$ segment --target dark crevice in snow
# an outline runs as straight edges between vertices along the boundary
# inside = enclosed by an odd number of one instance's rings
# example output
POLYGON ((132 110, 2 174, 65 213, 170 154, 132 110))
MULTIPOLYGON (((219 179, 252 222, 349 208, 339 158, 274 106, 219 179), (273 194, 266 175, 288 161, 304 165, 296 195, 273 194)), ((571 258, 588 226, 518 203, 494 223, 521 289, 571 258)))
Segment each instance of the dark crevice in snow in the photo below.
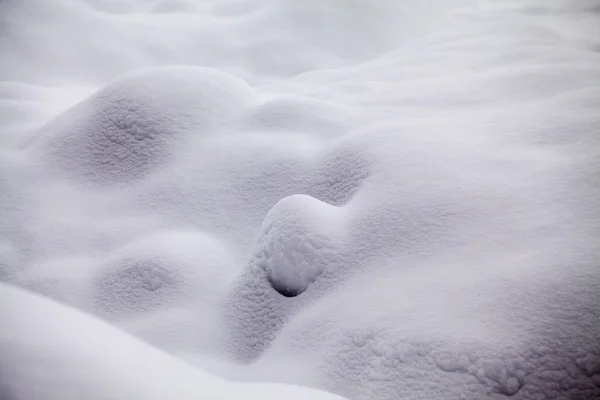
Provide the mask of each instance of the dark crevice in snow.
POLYGON ((297 297, 305 291, 297 287, 293 288, 281 282, 276 281, 269 277, 268 279, 269 283, 274 290, 283 296, 288 298, 297 297))

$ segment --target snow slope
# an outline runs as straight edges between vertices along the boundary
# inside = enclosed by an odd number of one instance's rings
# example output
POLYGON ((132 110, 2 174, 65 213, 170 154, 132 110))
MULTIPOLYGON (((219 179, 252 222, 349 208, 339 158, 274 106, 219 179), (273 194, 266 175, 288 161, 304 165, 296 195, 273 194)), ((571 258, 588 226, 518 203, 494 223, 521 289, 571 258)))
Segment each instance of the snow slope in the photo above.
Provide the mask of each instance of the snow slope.
POLYGON ((3 326, 0 332, 0 346, 3 356, 0 362, 0 395, 2 399, 163 399, 167 398, 190 399, 229 399, 246 398, 279 399, 283 398, 336 400, 341 397, 310 389, 278 384, 232 383, 199 371, 167 355, 100 320, 45 298, 2 284, 0 291, 3 306, 0 311, 3 326), (16 304, 27 309, 27 314, 17 309, 5 305, 16 304))
MULTIPOLYGON (((94 398, 205 397, 204 384, 221 399, 255 390, 230 380, 286 383, 313 387, 353 399, 600 399, 600 164, 600 12, 596 0, 307 1, 277 0, 7 0, 0 2, 0 275, 0 346, 12 356, 1 359, 0 388, 9 399, 82 398, 77 389, 94 398), (123 370, 122 376, 100 380, 78 374, 84 359, 94 360, 99 371, 123 370), (66 367, 29 372, 38 359, 66 367), (40 382, 44 394, 33 394, 31 382, 40 382), (118 350, 138 353, 125 361, 118 350), (114 344, 110 351, 89 351, 114 344), (57 315, 47 329, 48 314, 57 315)), ((263 385, 257 390, 279 390, 287 399, 297 388, 263 385)))

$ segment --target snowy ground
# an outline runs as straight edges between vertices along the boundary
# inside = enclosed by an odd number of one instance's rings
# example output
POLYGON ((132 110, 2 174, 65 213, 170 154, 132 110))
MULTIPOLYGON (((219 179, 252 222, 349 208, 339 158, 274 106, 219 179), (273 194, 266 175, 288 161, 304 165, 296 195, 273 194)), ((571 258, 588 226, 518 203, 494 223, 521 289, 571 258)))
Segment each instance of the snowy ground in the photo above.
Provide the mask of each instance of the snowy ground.
POLYGON ((600 2, 594 0, 17 0, 0 0, 0 281, 0 400, 309 398, 367 400, 600 399, 600 2))

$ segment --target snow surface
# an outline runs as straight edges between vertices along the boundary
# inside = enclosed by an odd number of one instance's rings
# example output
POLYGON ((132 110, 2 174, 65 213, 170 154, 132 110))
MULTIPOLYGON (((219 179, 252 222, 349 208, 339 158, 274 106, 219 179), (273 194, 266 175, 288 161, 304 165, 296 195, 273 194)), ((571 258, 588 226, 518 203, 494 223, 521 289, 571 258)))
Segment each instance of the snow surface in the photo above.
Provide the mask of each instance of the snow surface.
POLYGON ((7 400, 32 399, 169 399, 210 399, 229 400, 241 398, 279 399, 283 398, 328 400, 343 399, 338 396, 312 389, 279 384, 233 383, 205 373, 161 352, 155 348, 96 318, 43 297, 0 283, 0 298, 4 305, 16 304, 27 309, 25 314, 15 307, 3 306, 0 310, 0 315, 3 325, 0 331, 0 349, 3 356, 0 362, 0 397, 7 400))
POLYGON ((597 0, 302 0, 0 0, 0 281, 0 396, 1 400, 176 398, 336 398, 332 393, 354 400, 439 399, 600 399, 600 7, 597 0))

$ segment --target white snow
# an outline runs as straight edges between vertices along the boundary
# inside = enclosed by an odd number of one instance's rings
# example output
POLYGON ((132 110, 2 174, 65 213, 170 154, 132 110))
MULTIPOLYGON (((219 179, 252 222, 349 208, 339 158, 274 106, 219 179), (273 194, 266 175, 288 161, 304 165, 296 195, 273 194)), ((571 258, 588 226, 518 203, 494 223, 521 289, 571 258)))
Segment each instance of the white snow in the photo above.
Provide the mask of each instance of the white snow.
POLYGON ((232 383, 200 371, 150 346, 98 319, 42 297, 0 283, 0 319, 3 323, 0 333, 0 349, 3 356, 0 360, 0 395, 2 399, 20 400, 25 399, 108 399, 220 399, 225 400, 243 398, 280 399, 342 399, 337 396, 320 391, 290 385, 270 384, 232 383))
POLYGON ((293 195, 280 200, 269 212, 265 218, 258 240, 258 248, 256 252, 256 260, 252 261, 265 271, 268 280, 277 292, 292 297, 301 294, 322 274, 327 265, 332 264, 339 255, 343 246, 334 242, 343 230, 339 215, 340 209, 305 195, 293 195))
POLYGON ((440 399, 600 399, 600 75, 600 9, 596 0, 306 0, 0 0, 0 281, 0 399, 265 398, 335 398, 332 393, 354 400, 440 399))

